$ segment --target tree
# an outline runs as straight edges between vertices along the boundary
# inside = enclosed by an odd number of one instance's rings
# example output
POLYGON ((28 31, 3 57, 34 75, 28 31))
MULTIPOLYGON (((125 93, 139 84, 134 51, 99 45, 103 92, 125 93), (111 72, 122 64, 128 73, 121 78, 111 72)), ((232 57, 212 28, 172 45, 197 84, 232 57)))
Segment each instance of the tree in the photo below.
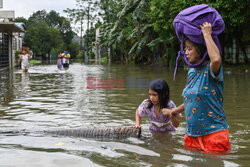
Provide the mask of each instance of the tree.
POLYGON ((82 42, 83 34, 82 35, 83 31, 83 22, 85 14, 85 11, 82 9, 72 9, 66 8, 68 9, 63 11, 66 12, 72 23, 73 22, 74 24, 78 24, 76 23, 80 22, 80 50, 84 49, 82 48, 83 44, 82 42))
MULTIPOLYGON (((225 23, 226 27, 224 32, 219 36, 221 40, 221 45, 223 46, 227 43, 231 43, 233 38, 235 38, 237 47, 237 53, 239 53, 239 49, 243 50, 243 53, 245 53, 245 48, 243 48, 250 40, 250 34, 247 27, 249 21, 250 15, 248 11, 249 5, 249 1, 242 0, 228 1, 223 1, 207 0, 206 3, 218 11, 222 17, 225 23)), ((155 31, 159 34, 159 38, 152 42, 154 45, 159 46, 163 44, 166 51, 169 47, 174 49, 175 51, 179 50, 179 43, 174 31, 173 26, 173 21, 177 14, 184 9, 194 5, 200 4, 200 2, 196 0, 188 0, 190 1, 182 0, 175 0, 174 3, 170 0, 151 0, 150 4, 151 11, 147 15, 155 31)), ((248 60, 246 54, 245 54, 245 61, 247 64, 248 60)), ((171 59, 174 57, 170 55, 171 59)), ((222 53, 222 58, 224 55, 222 53)))
POLYGON ((33 13, 33 15, 28 19, 27 24, 27 29, 26 34, 24 40, 27 44, 35 53, 42 54, 50 53, 52 49, 57 54, 61 52, 65 49, 69 49, 73 38, 73 32, 71 28, 70 23, 66 18, 59 15, 60 14, 54 11, 51 11, 48 13, 44 10, 33 13))
MULTIPOLYGON (((83 21, 87 20, 87 30, 90 30, 89 29, 90 22, 92 22, 93 23, 96 19, 96 14, 95 12, 98 8, 98 0, 76 0, 77 4, 76 3, 77 9, 71 9, 67 8, 67 9, 63 11, 66 12, 73 23, 74 21, 75 25, 76 23, 80 23, 80 32, 81 40, 80 45, 82 48, 82 39, 83 33, 82 35, 83 29, 83 21)), ((89 44, 87 40, 87 47, 86 45, 87 49, 89 44)), ((89 31, 85 31, 87 32, 89 31)), ((80 49, 82 49, 81 47, 80 49)))
POLYGON ((249 1, 241 0, 236 0, 234 1, 219 1, 215 3, 210 1, 209 0, 209 5, 210 5, 218 10, 222 17, 225 23, 226 29, 225 27, 225 32, 223 36, 224 38, 222 39, 223 45, 222 43, 223 47, 226 44, 231 44, 231 46, 233 46, 232 39, 235 39, 236 43, 236 62, 238 65, 239 61, 239 54, 240 50, 242 50, 244 58, 244 63, 249 63, 249 61, 246 52, 246 45, 250 43, 250 33, 248 24, 250 21, 250 16, 249 9, 250 3, 249 1))
POLYGON ((69 45, 69 49, 71 52, 70 51, 71 57, 72 58, 74 58, 72 59, 76 58, 76 57, 79 53, 80 47, 79 43, 75 41, 71 42, 71 44, 69 45))
POLYGON ((23 17, 18 17, 14 19, 13 18, 13 22, 21 22, 25 24, 26 27, 28 20, 23 17))
POLYGON ((44 10, 39 11, 41 10, 38 11, 32 14, 33 15, 29 17, 28 21, 28 25, 27 25, 28 27, 31 23, 32 24, 39 22, 42 22, 46 20, 46 18, 47 12, 44 10))
POLYGON ((35 24, 30 25, 27 30, 26 33, 24 40, 25 40, 27 44, 33 51, 35 53, 43 55, 48 53, 49 54, 52 49, 55 48, 59 48, 63 46, 63 42, 61 38, 60 34, 58 30, 52 27, 48 27, 48 25, 44 22, 46 21, 41 21, 43 22, 38 22, 35 24))
POLYGON ((152 0, 150 3, 150 9, 151 9, 149 13, 147 13, 147 16, 153 29, 157 34, 156 38, 148 45, 150 46, 157 50, 165 57, 166 57, 167 61, 171 67, 175 62, 176 54, 179 49, 179 41, 177 38, 173 25, 173 21, 179 12, 186 8, 190 6, 192 6, 191 1, 180 0, 176 0, 173 4, 171 0, 152 0))
POLYGON ((59 31, 63 40, 65 45, 66 45, 66 50, 69 47, 73 38, 74 33, 73 32, 70 23, 66 18, 59 15, 60 14, 52 10, 46 15, 45 20, 49 27, 53 27, 59 31))
POLYGON ((96 29, 93 27, 89 29, 84 36, 84 46, 86 46, 86 48, 85 48, 89 57, 91 58, 95 58, 93 57, 94 55, 93 51, 92 51, 95 46, 95 34, 96 30, 95 32, 96 29))
MULTIPOLYGON (((152 27, 147 23, 149 23, 146 16, 147 12, 149 12, 150 8, 149 4, 149 0, 125 0, 115 4, 120 7, 111 8, 114 9, 118 9, 116 14, 116 18, 107 25, 103 24, 104 31, 102 39, 104 43, 111 45, 114 50, 123 49, 119 52, 123 54, 124 50, 129 53, 125 55, 125 61, 127 62, 132 59, 136 63, 148 62, 152 61, 152 56, 153 54, 150 49, 147 45, 152 39, 154 37, 154 33, 152 27), (111 24, 114 20, 115 24, 111 24)), ((121 54, 122 61, 124 57, 121 54)))
MULTIPOLYGON (((175 33, 173 25, 173 21, 178 13, 188 7, 202 3, 204 1, 192 0, 175 0, 174 2, 171 0, 98 0, 94 1, 86 0, 75 0, 77 1, 79 9, 70 11, 74 20, 87 21, 87 29, 89 29, 89 23, 101 17, 101 18, 96 27, 100 28, 101 34, 100 41, 103 48, 110 48, 111 52, 110 56, 113 55, 112 60, 117 60, 119 59, 124 62, 146 63, 153 63, 156 55, 160 55, 167 60, 168 63, 172 62, 172 66, 175 62, 176 54, 179 49, 179 41, 175 33), (96 16, 96 12, 88 10, 93 7, 98 10, 99 17, 96 16)), ((250 32, 248 26, 250 17, 249 14, 249 1, 241 0, 227 1, 207 0, 204 2, 216 9, 221 15, 224 20, 226 27, 225 31, 220 35, 222 47, 226 43, 230 43, 235 37, 237 44, 237 54, 241 49, 245 56, 245 62, 248 61, 246 50, 243 46, 250 43, 250 32)), ((87 37, 87 41, 91 39, 88 35, 84 35, 87 37)), ((87 42, 88 48, 91 42, 87 42)))

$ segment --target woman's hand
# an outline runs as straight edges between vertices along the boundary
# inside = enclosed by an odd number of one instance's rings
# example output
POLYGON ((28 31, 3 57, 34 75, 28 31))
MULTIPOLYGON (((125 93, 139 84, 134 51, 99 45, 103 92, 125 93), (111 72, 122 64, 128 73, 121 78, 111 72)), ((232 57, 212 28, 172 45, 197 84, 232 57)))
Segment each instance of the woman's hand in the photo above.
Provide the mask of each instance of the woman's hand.
POLYGON ((161 110, 162 114, 167 116, 170 117, 171 117, 171 113, 172 111, 170 109, 164 108, 162 109, 161 110))
POLYGON ((168 108, 163 108, 161 111, 163 115, 165 115, 171 118, 172 116, 176 116, 179 115, 179 110, 178 112, 177 108, 167 109, 168 108))
POLYGON ((179 117, 176 116, 180 113, 176 110, 176 108, 169 109, 165 108, 164 107, 161 111, 162 113, 170 118, 173 125, 173 126, 177 128, 179 126, 180 120, 179 122, 179 117))
POLYGON ((208 35, 212 35, 212 27, 211 23, 205 22, 201 25, 200 24, 201 30, 202 32, 204 37, 208 35))
POLYGON ((172 108, 171 110, 171 114, 170 119, 172 116, 176 116, 180 114, 180 113, 178 109, 179 108, 172 108))

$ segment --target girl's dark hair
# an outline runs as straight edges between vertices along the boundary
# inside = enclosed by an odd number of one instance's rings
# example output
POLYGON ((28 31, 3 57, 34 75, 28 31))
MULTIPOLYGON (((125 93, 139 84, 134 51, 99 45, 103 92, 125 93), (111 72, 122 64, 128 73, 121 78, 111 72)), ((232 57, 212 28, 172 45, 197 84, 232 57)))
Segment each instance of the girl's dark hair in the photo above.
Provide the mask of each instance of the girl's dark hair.
MULTIPOLYGON (((192 41, 188 38, 185 36, 184 37, 184 43, 187 41, 189 41, 193 43, 196 50, 201 59, 202 59, 204 55, 207 50, 205 46, 203 44, 199 44, 192 41)), ((209 60, 209 56, 208 56, 205 58, 209 60)))
MULTIPOLYGON (((166 108, 168 107, 169 97, 170 92, 169 91, 169 87, 166 81, 160 78, 158 79, 152 80, 149 84, 148 90, 149 89, 153 90, 158 93, 159 99, 160 108, 166 108)), ((148 106, 148 108, 150 108, 154 105, 153 104, 150 99, 150 102, 148 106)))

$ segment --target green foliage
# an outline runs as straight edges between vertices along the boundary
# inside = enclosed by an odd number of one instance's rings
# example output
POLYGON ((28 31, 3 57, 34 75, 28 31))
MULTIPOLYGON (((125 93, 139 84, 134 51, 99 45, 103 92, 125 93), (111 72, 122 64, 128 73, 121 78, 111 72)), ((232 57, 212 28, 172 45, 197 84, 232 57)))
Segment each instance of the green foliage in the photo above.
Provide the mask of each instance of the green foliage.
POLYGON ((176 51, 174 48, 167 48, 165 53, 162 58, 164 59, 162 60, 166 60, 166 61, 170 67, 174 67, 174 66, 176 59, 177 52, 176 51))
POLYGON ((61 17, 58 12, 53 11, 53 10, 48 13, 44 10, 40 11, 38 11, 34 13, 33 14, 28 20, 28 26, 31 25, 35 24, 38 22, 45 22, 49 28, 54 28, 58 30, 59 31, 62 38, 66 47, 67 48, 73 38, 73 32, 71 28, 69 20, 68 22, 65 17, 61 17))
MULTIPOLYGON (((60 14, 54 11, 51 11, 48 13, 44 10, 41 11, 38 11, 34 13, 33 14, 26 22, 26 27, 27 25, 24 41, 26 42, 27 46, 31 48, 36 54, 40 54, 44 55, 51 52, 54 54, 57 54, 61 52, 65 49, 69 50, 69 52, 71 52, 70 47, 72 39, 74 34, 71 28, 70 23, 66 18, 59 15, 60 14)), ((15 19, 15 21, 22 21, 23 19, 21 18, 19 19, 15 19)))
POLYGON ((51 54, 50 57, 51 55, 51 60, 57 60, 58 54, 61 52, 57 49, 53 48, 50 53, 51 54))
POLYGON ((71 42, 70 46, 69 44, 69 49, 71 52, 70 51, 71 57, 72 59, 76 58, 79 53, 80 49, 80 44, 79 43, 74 41, 75 42, 71 42))
POLYGON ((74 34, 71 28, 70 23, 65 17, 61 17, 59 14, 52 10, 46 16, 45 20, 49 27, 52 27, 58 30, 59 31, 62 38, 66 47, 67 49, 71 43, 74 34))
POLYGON ((106 56, 102 58, 101 57, 99 61, 103 63, 108 63, 109 59, 109 58, 110 57, 106 56))
POLYGON ((16 50, 15 52, 15 56, 18 60, 19 57, 18 57, 22 52, 22 50, 16 50))
POLYGON ((16 18, 11 21, 16 22, 21 22, 25 24, 26 25, 27 25, 28 20, 23 17, 18 17, 16 18))
POLYGON ((88 30, 87 29, 86 33, 83 38, 84 38, 84 42, 85 50, 89 51, 88 52, 88 56, 90 56, 90 58, 93 58, 94 55, 93 50, 94 46, 95 48, 95 35, 96 29, 94 28, 92 28, 88 30))
POLYGON ((76 55, 76 58, 79 59, 83 60, 84 56, 84 51, 81 51, 80 53, 76 55))
POLYGON ((228 43, 232 42, 232 37, 236 38, 239 43, 239 45, 243 45, 243 43, 250 43, 250 30, 249 32, 250 15, 249 11, 250 1, 248 0, 234 0, 230 1, 218 1, 215 3, 210 2, 209 4, 213 7, 218 10, 222 17, 225 23, 225 37, 224 42, 228 43))
POLYGON ((28 25, 27 23, 28 27, 30 24, 34 24, 38 22, 43 22, 46 18, 47 12, 44 10, 40 10, 42 11, 38 11, 32 14, 32 16, 30 16, 28 20, 28 25))
POLYGON ((19 56, 22 52, 22 50, 16 50, 15 53, 15 60, 18 66, 19 63, 20 65, 19 56))
POLYGON ((29 25, 29 27, 27 29, 26 34, 24 39, 29 47, 33 50, 33 52, 40 54, 43 54, 50 53, 50 51, 54 48, 63 48, 63 42, 61 38, 60 32, 56 29, 52 27, 50 29, 48 26, 44 21, 40 21, 42 22, 38 22, 35 24, 29 25))
MULTIPOLYGON (((107 47, 113 46, 113 50, 119 50, 119 53, 127 52, 130 54, 121 54, 120 57, 127 56, 127 59, 135 61, 139 59, 140 62, 147 61, 152 55, 161 54, 165 60, 172 65, 175 63, 176 54, 179 47, 179 41, 176 36, 173 25, 173 20, 179 12, 191 6, 204 3, 203 1, 197 0, 151 0, 150 1, 144 0, 122 0, 120 1, 108 1, 111 3, 104 3, 103 6, 104 11, 103 16, 104 22, 101 27, 102 35, 100 39, 102 44, 107 47), (108 12, 108 9, 112 6, 112 11, 108 12)), ((223 1, 207 0, 205 3, 215 8, 220 13, 224 20, 226 27, 224 34, 224 42, 228 42, 232 41, 232 38, 237 38, 240 43, 249 43, 250 39, 250 32, 248 26, 250 17, 249 12, 249 1, 243 0, 223 1)))
POLYGON ((125 51, 129 53, 129 54, 120 55, 123 57, 125 55, 125 60, 131 60, 132 56, 134 60, 138 59, 140 60, 136 62, 139 63, 141 59, 147 59, 147 56, 151 54, 149 49, 147 45, 151 40, 153 38, 154 34, 153 30, 147 20, 146 14, 149 10, 149 0, 125 0, 115 6, 113 11, 116 12, 114 19, 108 24, 103 24, 102 28, 104 32, 101 38, 101 44, 109 46, 113 46, 114 50, 119 48, 121 51, 121 53, 125 51))
POLYGON ((89 30, 90 24, 91 23, 93 23, 96 19, 96 10, 98 10, 98 0, 76 0, 77 3, 76 4, 77 8, 75 9, 71 9, 67 8, 67 9, 63 11, 68 14, 67 15, 71 19, 69 20, 75 24, 79 23, 81 24, 81 28, 80 32, 82 35, 83 29, 83 22, 86 21, 87 21, 87 30, 89 30))
MULTIPOLYGON (((99 40, 102 48, 110 48, 112 60, 123 60, 124 62, 145 63, 153 63, 155 56, 151 55, 162 55, 162 60, 166 60, 168 64, 173 65, 175 62, 176 54, 179 47, 179 41, 175 33, 173 25, 173 21, 178 13, 188 7, 202 3, 206 3, 216 9, 221 15, 225 22, 226 28, 223 34, 223 43, 232 42, 232 38, 237 38, 238 43, 249 43, 250 39, 250 32, 248 27, 249 19, 249 1, 245 0, 235 0, 229 1, 209 0, 205 1, 197 0, 133 0, 76 0, 77 5, 77 9, 70 9, 64 10, 73 23, 80 23, 82 26, 85 20, 87 23, 87 29, 84 36, 84 45, 90 57, 94 56, 93 50, 95 46, 95 32, 98 27, 101 33, 99 40), (90 28, 90 22, 95 22, 97 26, 90 28), (102 18, 100 22, 100 17, 102 18)), ((49 52, 52 48, 54 52, 66 47, 70 51, 73 58, 76 54, 78 58, 83 58, 83 52, 78 53, 79 46, 75 43, 71 43, 72 35, 70 24, 65 17, 61 17, 54 11, 48 13, 44 10, 35 13, 27 20, 27 33, 25 39, 30 46, 32 50, 38 53, 49 52)), ((108 59, 108 56, 103 59, 108 59)))

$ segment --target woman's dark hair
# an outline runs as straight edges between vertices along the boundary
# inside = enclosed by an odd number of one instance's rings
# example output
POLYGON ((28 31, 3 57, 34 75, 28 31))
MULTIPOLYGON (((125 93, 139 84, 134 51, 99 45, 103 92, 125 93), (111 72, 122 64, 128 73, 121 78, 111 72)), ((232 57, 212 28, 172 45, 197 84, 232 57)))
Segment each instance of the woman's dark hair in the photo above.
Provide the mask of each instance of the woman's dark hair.
MULTIPOLYGON (((188 38, 185 36, 184 37, 184 43, 187 41, 189 41, 193 43, 196 50, 201 59, 202 59, 204 55, 207 50, 205 46, 203 44, 199 44, 192 41, 188 38)), ((208 56, 205 58, 209 60, 209 56, 208 56)))
MULTIPOLYGON (((148 90, 149 89, 153 90, 158 93, 159 99, 160 108, 167 108, 168 106, 169 96, 170 92, 169 91, 169 87, 166 81, 160 78, 158 79, 152 80, 149 84, 148 90)), ((148 108, 150 108, 154 105, 153 104, 150 99, 150 104, 149 102, 148 108)))

